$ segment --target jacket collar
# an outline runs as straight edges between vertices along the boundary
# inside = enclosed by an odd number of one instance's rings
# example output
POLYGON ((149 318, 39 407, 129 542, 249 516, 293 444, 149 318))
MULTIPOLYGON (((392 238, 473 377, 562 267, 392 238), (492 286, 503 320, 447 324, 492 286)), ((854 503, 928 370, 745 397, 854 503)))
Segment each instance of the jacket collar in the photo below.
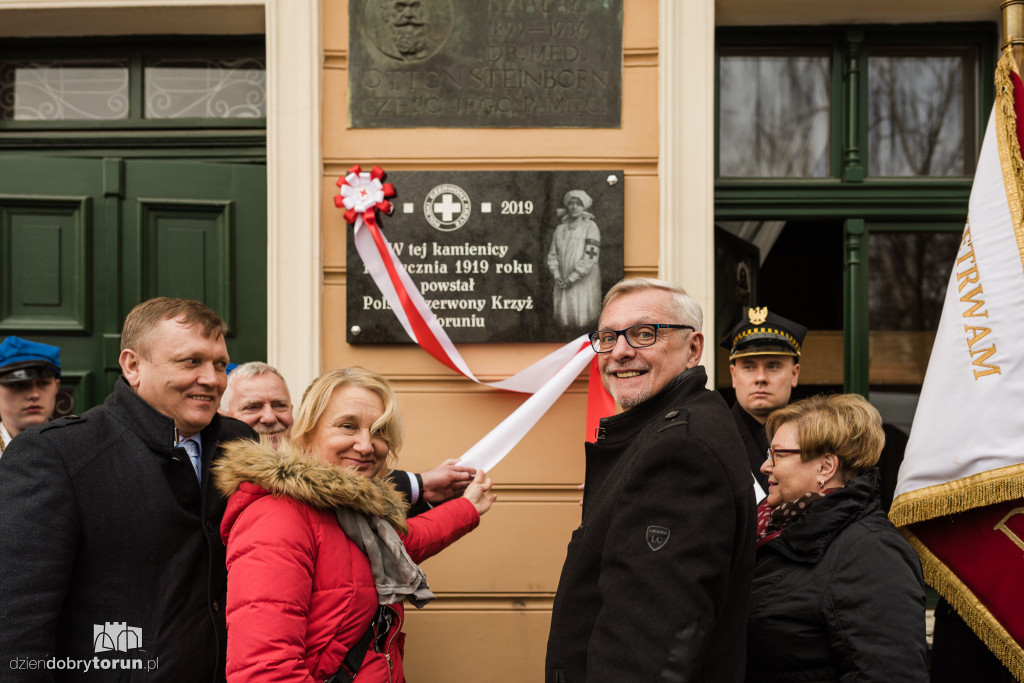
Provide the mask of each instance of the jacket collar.
MULTIPOLYGON (((176 435, 173 418, 161 413, 135 393, 122 375, 115 384, 114 390, 104 403, 106 410, 120 421, 148 445, 158 452, 169 453, 173 447, 176 435)), ((219 428, 221 417, 215 413, 212 422, 200 432, 204 454, 207 448, 213 448, 212 436, 219 428)))
POLYGON ((866 473, 850 480, 844 487, 829 494, 822 500, 816 503, 802 516, 784 529, 778 537, 765 544, 793 561, 811 563, 819 561, 836 535, 849 525, 880 508, 880 474, 878 468, 874 468, 866 473))
POLYGON ((705 388, 707 381, 705 368, 699 365, 688 369, 669 382, 660 392, 642 403, 617 415, 601 419, 600 428, 615 432, 605 443, 617 442, 630 439, 640 432, 650 421, 652 417, 658 416, 705 388))
POLYGON ((339 507, 349 508, 373 517, 381 518, 402 531, 406 530, 405 518, 408 505, 391 483, 382 477, 368 478, 357 475, 344 468, 320 463, 287 440, 277 449, 266 443, 259 443, 250 439, 242 439, 222 445, 223 455, 212 468, 214 483, 225 497, 231 496, 246 482, 259 487, 259 491, 245 490, 255 499, 264 495, 286 496, 318 509, 333 510, 339 507))

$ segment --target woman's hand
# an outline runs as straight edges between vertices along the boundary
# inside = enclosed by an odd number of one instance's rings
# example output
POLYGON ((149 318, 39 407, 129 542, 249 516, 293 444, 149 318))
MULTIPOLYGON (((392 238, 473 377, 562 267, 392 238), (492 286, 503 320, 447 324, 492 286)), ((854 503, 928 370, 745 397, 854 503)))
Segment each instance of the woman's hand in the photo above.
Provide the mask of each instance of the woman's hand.
POLYGON ((491 480, 481 468, 480 468, 462 496, 471 502, 481 516, 488 511, 493 503, 497 498, 497 494, 489 494, 493 484, 491 480))

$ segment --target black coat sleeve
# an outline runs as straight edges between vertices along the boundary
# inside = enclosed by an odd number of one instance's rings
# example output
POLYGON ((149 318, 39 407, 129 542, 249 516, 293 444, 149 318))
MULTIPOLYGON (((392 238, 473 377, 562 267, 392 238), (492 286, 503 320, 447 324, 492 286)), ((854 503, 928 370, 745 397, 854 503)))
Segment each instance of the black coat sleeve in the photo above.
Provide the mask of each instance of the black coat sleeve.
POLYGON ((430 509, 430 505, 426 501, 421 490, 415 503, 411 503, 412 497, 412 488, 411 479, 416 474, 400 470, 393 470, 388 473, 387 478, 404 497, 407 502, 410 502, 410 507, 407 513, 407 517, 413 517, 430 509))
POLYGON ((678 427, 662 431, 629 472, 604 546, 599 587, 602 603, 588 648, 587 681, 614 681, 699 680, 719 612, 730 590, 746 588, 730 586, 733 551, 739 523, 736 501, 739 489, 749 496, 749 482, 736 483, 711 449, 697 438, 679 438, 678 427), (669 532, 665 545, 657 546, 663 528, 669 532))
POLYGON ((923 682, 927 680, 925 626, 925 592, 919 561, 905 541, 894 529, 864 534, 844 550, 843 556, 836 559, 834 572, 827 583, 829 589, 825 597, 826 623, 829 642, 843 683, 881 683, 890 681, 923 682))
POLYGON ((54 657, 58 619, 72 573, 79 536, 79 524, 70 474, 61 458, 38 432, 24 432, 7 447, 0 462, 0 528, 4 540, 0 544, 0 661, 4 662, 4 681, 52 681, 52 674, 46 671, 13 669, 7 665, 17 659, 38 660, 54 657))

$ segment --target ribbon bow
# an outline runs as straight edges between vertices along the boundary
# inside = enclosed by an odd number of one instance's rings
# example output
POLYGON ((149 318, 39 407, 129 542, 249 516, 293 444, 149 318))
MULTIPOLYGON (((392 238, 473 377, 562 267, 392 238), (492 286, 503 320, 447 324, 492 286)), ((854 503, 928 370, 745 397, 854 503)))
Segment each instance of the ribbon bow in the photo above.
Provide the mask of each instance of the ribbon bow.
POLYGON ((336 184, 340 190, 340 194, 334 197, 336 208, 346 208, 344 219, 352 225, 360 215, 367 225, 376 226, 376 209, 388 215, 393 211, 393 204, 385 198, 396 195, 393 184, 382 182, 386 172, 376 164, 370 173, 362 172, 360 165, 353 165, 345 177, 339 178, 336 184))

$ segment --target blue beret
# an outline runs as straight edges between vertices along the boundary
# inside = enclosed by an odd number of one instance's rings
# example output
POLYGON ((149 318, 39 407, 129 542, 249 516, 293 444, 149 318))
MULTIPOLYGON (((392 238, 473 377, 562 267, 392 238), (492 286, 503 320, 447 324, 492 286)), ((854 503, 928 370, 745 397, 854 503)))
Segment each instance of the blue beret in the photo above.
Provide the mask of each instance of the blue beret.
POLYGON ((0 383, 7 384, 24 381, 39 377, 59 377, 61 373, 60 351, 58 347, 28 340, 9 335, 0 345, 0 383))

